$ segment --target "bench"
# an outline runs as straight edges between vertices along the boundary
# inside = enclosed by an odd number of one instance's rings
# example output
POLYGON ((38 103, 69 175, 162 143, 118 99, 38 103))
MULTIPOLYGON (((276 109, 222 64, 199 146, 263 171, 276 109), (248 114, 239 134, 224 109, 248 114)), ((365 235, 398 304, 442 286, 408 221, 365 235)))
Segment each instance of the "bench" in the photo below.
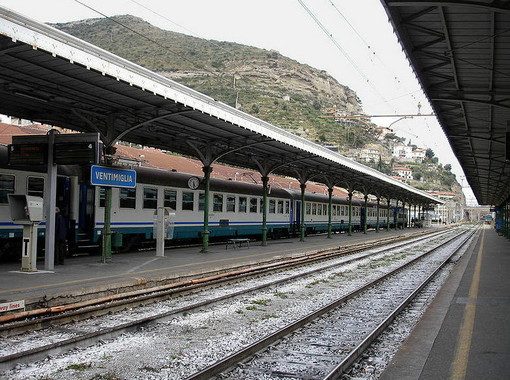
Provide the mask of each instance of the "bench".
POLYGON ((251 241, 247 238, 236 238, 232 239, 229 239, 227 242, 225 250, 226 249, 227 249, 230 243, 234 249, 237 248, 241 248, 242 244, 245 242, 248 248, 250 247, 249 242, 251 241))

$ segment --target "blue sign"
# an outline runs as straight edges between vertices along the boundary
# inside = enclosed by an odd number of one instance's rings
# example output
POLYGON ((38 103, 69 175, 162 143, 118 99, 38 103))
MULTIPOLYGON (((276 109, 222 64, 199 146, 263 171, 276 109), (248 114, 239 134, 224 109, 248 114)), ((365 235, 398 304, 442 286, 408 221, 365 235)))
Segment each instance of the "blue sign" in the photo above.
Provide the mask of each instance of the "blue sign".
POLYGON ((134 170, 126 169, 121 169, 109 167, 105 167, 96 165, 91 165, 91 184, 97 186, 117 187, 132 188, 136 188, 136 173, 134 170))

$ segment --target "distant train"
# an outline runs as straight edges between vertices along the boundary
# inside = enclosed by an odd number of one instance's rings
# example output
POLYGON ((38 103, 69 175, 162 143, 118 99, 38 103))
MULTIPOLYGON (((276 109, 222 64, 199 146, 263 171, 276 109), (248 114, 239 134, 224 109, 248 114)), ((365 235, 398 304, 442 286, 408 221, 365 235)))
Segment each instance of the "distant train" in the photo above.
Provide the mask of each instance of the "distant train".
MULTIPOLYGON (((188 180, 195 175, 158 169, 139 167, 137 171, 137 188, 114 188, 112 192, 111 227, 113 233, 112 246, 128 251, 153 241, 154 214, 157 207, 167 207, 173 211, 173 232, 171 237, 174 242, 196 241, 202 237, 203 223, 204 191, 200 188, 193 190, 188 187, 188 180)), ((57 181, 57 205, 70 224, 68 238, 71 253, 99 245, 104 221, 104 188, 92 186, 88 183, 90 168, 75 166, 60 166, 57 181)), ((230 237, 247 237, 260 238, 262 231, 262 204, 263 190, 261 185, 227 180, 211 179, 211 195, 209 220, 210 240, 224 240, 230 237)), ((46 173, 26 169, 22 170, 9 168, 6 164, 6 153, 0 148, 0 183, 0 259, 14 253, 21 243, 22 226, 12 223, 8 209, 7 194, 13 193, 43 196, 46 173)), ((267 219, 268 237, 275 238, 298 235, 300 229, 301 209, 300 191, 272 187, 268 199, 267 219)), ((304 221, 307 235, 328 230, 328 195, 306 193, 304 221)), ((352 230, 360 230, 366 218, 368 228, 375 228, 377 223, 376 204, 370 202, 365 210, 363 201, 352 199, 352 230)), ((348 202, 345 198, 333 197, 332 218, 332 231, 346 231, 348 227, 348 202)), ((387 213, 390 212, 390 227, 403 226, 407 224, 407 212, 400 207, 388 209, 381 203, 379 211, 379 227, 386 227, 387 213)), ((40 224, 39 235, 44 237, 44 223, 40 224)))
POLYGON ((487 214, 482 216, 481 217, 481 221, 485 223, 486 224, 492 224, 493 220, 494 219, 492 214, 487 214))

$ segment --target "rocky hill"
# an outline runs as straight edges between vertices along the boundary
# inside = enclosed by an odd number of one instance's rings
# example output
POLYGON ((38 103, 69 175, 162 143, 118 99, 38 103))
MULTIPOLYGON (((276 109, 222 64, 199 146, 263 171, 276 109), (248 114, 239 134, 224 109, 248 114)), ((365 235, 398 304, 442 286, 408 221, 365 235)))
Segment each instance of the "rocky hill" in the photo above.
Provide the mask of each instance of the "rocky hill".
POLYGON ((359 146, 367 142, 373 134, 372 126, 364 124, 343 128, 333 121, 322 117, 330 108, 352 113, 362 113, 361 103, 355 92, 339 83, 326 72, 297 62, 276 52, 228 42, 210 41, 160 29, 135 16, 123 15, 108 19, 102 18, 52 25, 57 28, 195 89, 216 99, 313 141, 331 143, 338 146, 359 146))
MULTIPOLYGON (((341 84, 326 72, 300 63, 276 52, 229 42, 211 41, 160 29, 139 18, 128 15, 100 18, 52 25, 57 28, 179 82, 223 102, 315 142, 323 142, 338 147, 341 154, 377 141, 375 125, 366 121, 352 121, 341 124, 323 117, 330 110, 348 113, 363 113, 361 101, 353 90, 341 84)), ((413 185, 423 189, 453 190, 457 185, 454 174, 447 172, 443 178, 436 175, 442 168, 435 162, 432 166, 422 165, 414 169, 421 177, 413 185)), ((396 164, 393 160, 386 162, 362 162, 392 176, 392 167, 396 164)), ((391 151, 391 144, 402 140, 393 135, 393 140, 385 142, 391 151)))

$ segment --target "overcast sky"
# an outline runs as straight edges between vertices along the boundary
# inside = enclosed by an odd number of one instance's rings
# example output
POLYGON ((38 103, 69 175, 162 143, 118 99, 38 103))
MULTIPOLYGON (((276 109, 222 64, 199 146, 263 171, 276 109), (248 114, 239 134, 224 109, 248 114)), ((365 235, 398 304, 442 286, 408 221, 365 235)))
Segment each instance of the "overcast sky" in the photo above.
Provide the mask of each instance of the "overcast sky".
MULTIPOLYGON (((65 22, 103 16, 95 11, 108 15, 133 14, 158 27, 207 39, 236 42, 270 50, 277 50, 282 54, 298 61, 326 71, 341 83, 355 90, 361 100, 365 113, 371 115, 410 115, 418 113, 418 103, 422 114, 432 113, 430 105, 423 93, 395 35, 387 16, 379 0, 175 0, 0 0, 1 5, 42 22, 65 22)), ((442 164, 451 164, 459 182, 467 187, 462 170, 451 150, 446 138, 435 117, 416 117, 399 120, 401 117, 378 117, 371 120, 376 124, 392 127, 398 135, 421 147, 433 149, 442 164)), ((465 192, 469 198, 473 198, 471 192, 465 192)))

